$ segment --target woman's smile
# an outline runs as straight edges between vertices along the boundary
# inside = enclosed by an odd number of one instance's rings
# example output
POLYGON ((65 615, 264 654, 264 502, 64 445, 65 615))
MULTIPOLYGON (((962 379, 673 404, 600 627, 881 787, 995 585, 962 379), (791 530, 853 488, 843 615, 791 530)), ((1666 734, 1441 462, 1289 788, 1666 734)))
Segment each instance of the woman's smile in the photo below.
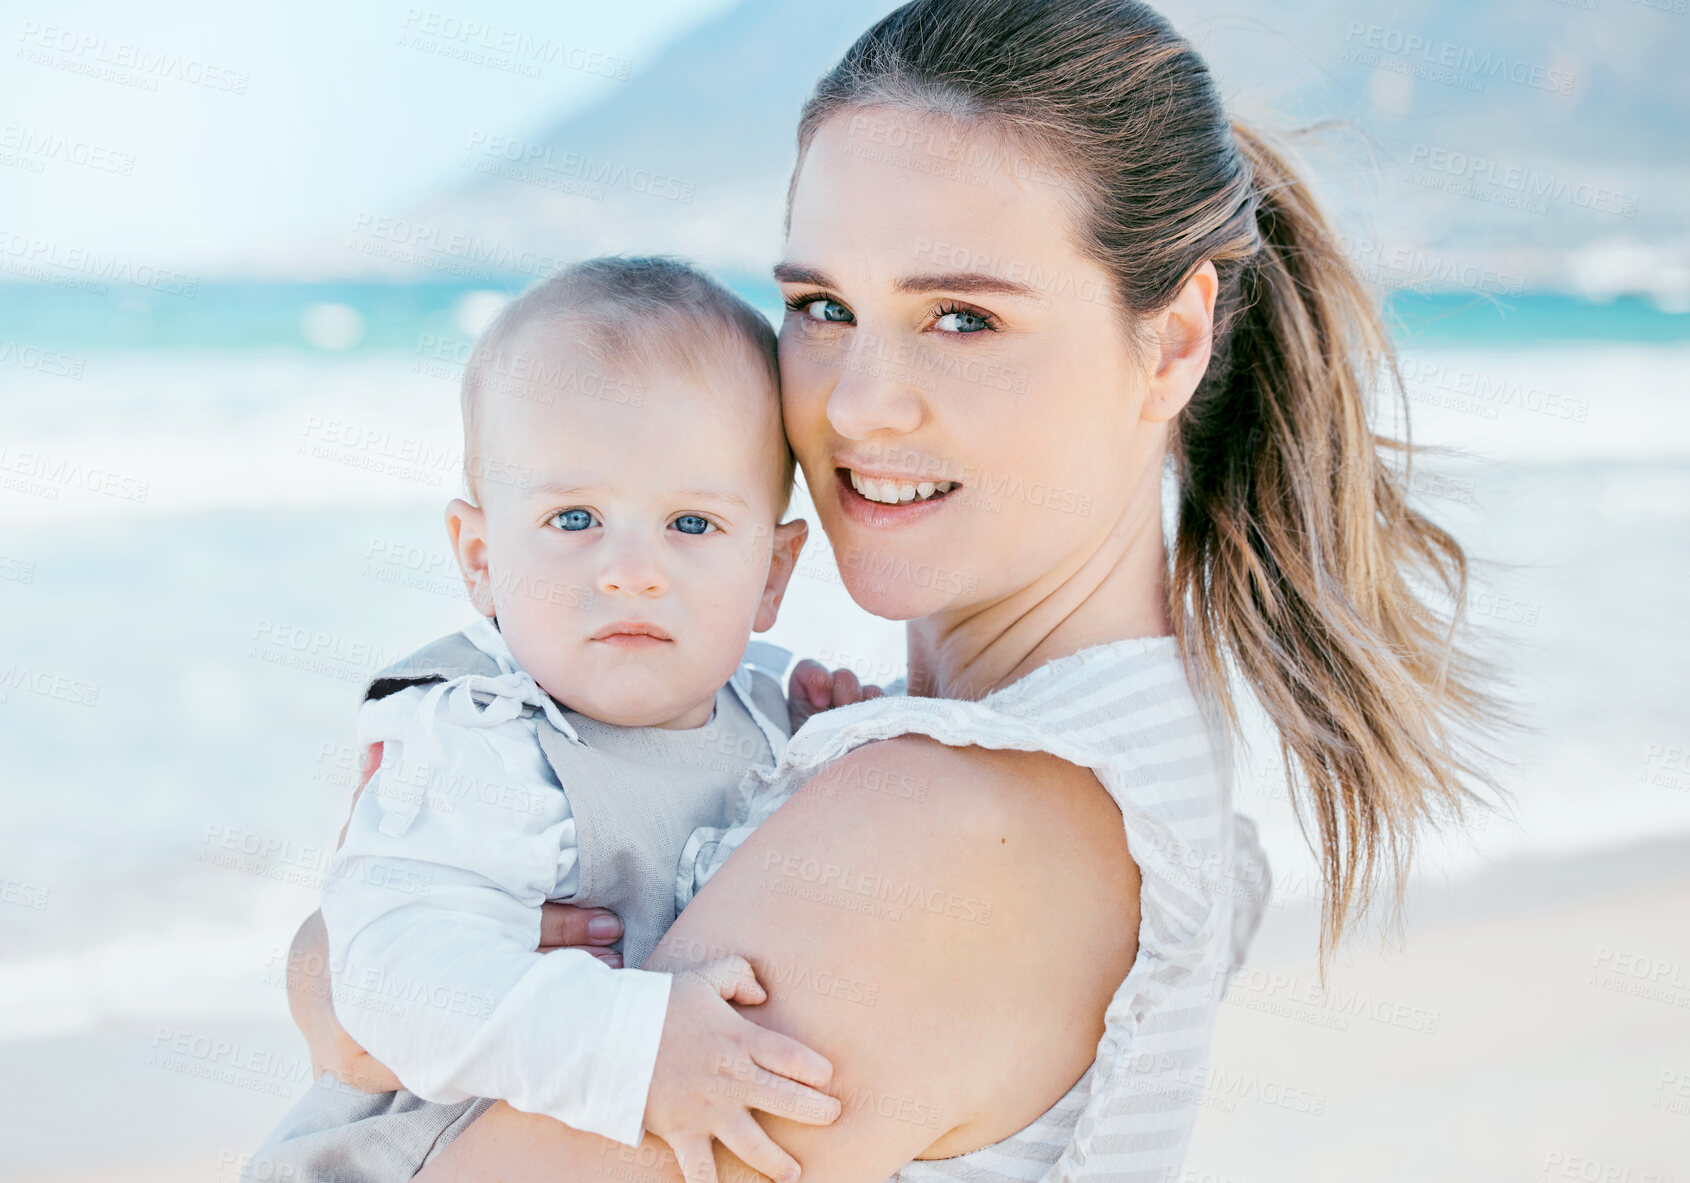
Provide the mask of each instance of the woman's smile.
POLYGON ((835 468, 835 485, 842 510, 853 521, 872 527, 906 526, 943 512, 961 487, 953 481, 917 482, 904 478, 883 478, 865 477, 848 468, 835 468))
POLYGON ((960 482, 940 479, 915 479, 904 477, 878 477, 848 468, 844 469, 853 488, 867 499, 894 505, 901 502, 926 501, 948 492, 960 482))

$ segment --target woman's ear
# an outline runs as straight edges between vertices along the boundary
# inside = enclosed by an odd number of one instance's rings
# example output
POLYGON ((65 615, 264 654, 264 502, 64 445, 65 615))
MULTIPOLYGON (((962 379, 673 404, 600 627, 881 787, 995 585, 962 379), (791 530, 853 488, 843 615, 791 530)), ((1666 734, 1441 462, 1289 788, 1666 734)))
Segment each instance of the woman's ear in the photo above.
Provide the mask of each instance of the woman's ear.
POLYGON ((799 556, 807 538, 807 522, 800 518, 775 526, 772 552, 768 577, 753 624, 753 632, 765 632, 774 625, 783 596, 795 571, 799 556))
POLYGON ((1219 281, 1213 262, 1205 260, 1188 279, 1170 305, 1157 316, 1151 326, 1157 345, 1141 418, 1155 424, 1169 421, 1186 406, 1202 378, 1210 361, 1215 300, 1219 281))
POLYGON ((486 538, 485 510, 460 499, 455 499, 447 506, 445 520, 450 542, 465 582, 471 603, 484 616, 493 617, 495 612, 486 538))

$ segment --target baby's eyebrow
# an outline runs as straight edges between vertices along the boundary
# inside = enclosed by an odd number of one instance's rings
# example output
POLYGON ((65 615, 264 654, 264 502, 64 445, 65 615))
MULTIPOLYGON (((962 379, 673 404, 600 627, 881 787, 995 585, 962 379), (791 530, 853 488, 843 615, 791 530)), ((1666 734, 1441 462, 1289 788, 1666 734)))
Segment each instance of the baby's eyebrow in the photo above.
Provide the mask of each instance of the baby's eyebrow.
POLYGON ((744 509, 749 509, 749 504, 745 499, 735 494, 723 490, 705 489, 689 489, 680 491, 675 495, 681 499, 697 501, 714 501, 735 506, 744 509))
MULTIPOLYGON (((692 488, 674 491, 673 495, 677 500, 703 502, 710 501, 749 510, 749 504, 743 497, 725 490, 706 488, 692 488)), ((599 486, 581 485, 565 481, 551 481, 528 486, 529 497, 565 497, 596 492, 599 486)))
POLYGON ((595 486, 585 485, 579 485, 563 481, 552 481, 543 483, 529 485, 527 491, 530 496, 565 496, 594 491, 595 486))

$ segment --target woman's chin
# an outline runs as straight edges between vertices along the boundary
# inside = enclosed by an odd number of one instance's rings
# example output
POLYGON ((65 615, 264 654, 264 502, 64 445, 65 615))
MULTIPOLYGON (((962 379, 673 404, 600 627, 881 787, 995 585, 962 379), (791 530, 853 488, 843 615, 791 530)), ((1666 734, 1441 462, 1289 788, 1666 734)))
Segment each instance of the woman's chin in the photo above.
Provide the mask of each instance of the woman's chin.
POLYGON ((858 569, 842 564, 840 570, 842 582, 855 604, 874 616, 891 621, 903 621, 925 616, 952 606, 966 599, 967 586, 950 587, 950 579, 936 579, 935 574, 943 577, 943 571, 930 565, 908 562, 889 555, 879 569, 858 569))

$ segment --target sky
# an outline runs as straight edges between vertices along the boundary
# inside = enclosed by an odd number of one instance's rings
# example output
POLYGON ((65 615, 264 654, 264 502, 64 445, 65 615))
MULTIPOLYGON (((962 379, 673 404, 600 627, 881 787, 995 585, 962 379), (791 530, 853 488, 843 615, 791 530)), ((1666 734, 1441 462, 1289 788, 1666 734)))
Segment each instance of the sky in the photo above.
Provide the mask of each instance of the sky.
POLYGON ((470 132, 492 128, 519 134, 609 94, 674 39, 732 6, 733 0, 451 0, 417 3, 311 0, 238 6, 201 0, 2 0, 0 15, 0 251, 78 249, 125 254, 134 261, 188 271, 225 268, 247 257, 272 257, 276 245, 351 226, 359 212, 401 205, 454 171, 470 132))
MULTIPOLYGON (((648 73, 666 47, 734 6, 736 0, 276 0, 238 5, 201 0, 0 0, 0 274, 28 280, 30 260, 85 254, 182 276, 321 276, 325 253, 344 264, 344 238, 372 217, 402 216, 464 184, 472 148, 501 136, 529 142, 600 100, 622 93, 647 101, 613 107, 613 117, 639 122, 646 161, 721 125, 709 101, 688 104, 693 81, 648 73), (669 104, 679 109, 673 123, 652 118, 669 104)), ((1389 241, 1441 258, 1458 256, 1537 285, 1605 297, 1620 291, 1651 292, 1665 307, 1690 307, 1690 241, 1684 230, 1690 163, 1672 138, 1688 102, 1671 72, 1634 73, 1683 37, 1683 19, 1633 2, 1597 12, 1563 4, 1514 10, 1447 0, 1389 0, 1379 26, 1565 68, 1583 80, 1572 98, 1493 80, 1475 91, 1351 60, 1357 19, 1342 0, 1297 0, 1262 7, 1253 0, 1163 0, 1171 16, 1216 58, 1229 100, 1251 117, 1282 102, 1298 121, 1354 116, 1365 129, 1325 192, 1341 210, 1350 198, 1379 222, 1368 243, 1389 241), (1613 196, 1614 213, 1566 199, 1520 208, 1540 180, 1613 196), (1612 158, 1567 142, 1572 132, 1613 149, 1612 158), (1446 161, 1490 162, 1495 167, 1464 174, 1446 161), (1382 168, 1392 186, 1382 202, 1375 179, 1382 168)), ((773 224, 725 182, 719 210, 701 197, 664 225, 714 260, 714 243, 752 241, 742 221, 773 224)), ((833 0, 848 30, 864 28, 891 0, 833 0)), ((519 220, 534 200, 533 186, 514 185, 500 216, 519 220)), ((838 49, 804 42, 790 48, 817 71, 838 49)), ((592 206, 575 231, 628 212, 614 203, 592 206)), ((779 0, 780 14, 828 25, 801 0, 779 0)), ((781 151, 795 98, 781 98, 781 151)))

